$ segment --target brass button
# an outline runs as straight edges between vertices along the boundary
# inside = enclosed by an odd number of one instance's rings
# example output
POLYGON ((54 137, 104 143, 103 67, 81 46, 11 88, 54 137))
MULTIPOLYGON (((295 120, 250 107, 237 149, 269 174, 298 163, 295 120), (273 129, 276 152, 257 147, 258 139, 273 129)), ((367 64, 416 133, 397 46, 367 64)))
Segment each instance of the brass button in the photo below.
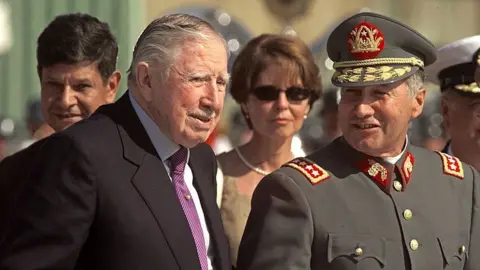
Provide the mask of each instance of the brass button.
POLYGON ((461 254, 465 253, 466 249, 466 248, 463 244, 459 249, 459 253, 461 254))
POLYGON ((418 249, 419 245, 418 241, 416 239, 412 239, 410 242, 410 248, 414 251, 416 251, 418 249))
POLYGON ((406 220, 408 221, 412 219, 413 215, 412 211, 410 209, 406 209, 403 213, 403 215, 405 219, 406 220))
POLYGON ((355 249, 355 255, 357 256, 361 256, 363 253, 363 249, 359 247, 355 249))
POLYGON ((402 184, 398 181, 394 181, 394 189, 397 191, 401 191, 402 189, 402 184))
POLYGON ((188 200, 192 199, 191 198, 191 196, 187 194, 186 196, 185 194, 185 199, 188 200))

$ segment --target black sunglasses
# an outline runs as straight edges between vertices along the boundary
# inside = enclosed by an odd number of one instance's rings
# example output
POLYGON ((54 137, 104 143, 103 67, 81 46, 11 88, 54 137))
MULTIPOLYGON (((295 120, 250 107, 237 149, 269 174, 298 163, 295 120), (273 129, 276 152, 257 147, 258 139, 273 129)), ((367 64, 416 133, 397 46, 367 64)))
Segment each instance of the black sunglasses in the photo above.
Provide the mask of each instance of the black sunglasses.
MULTIPOLYGON (((275 86, 271 85, 263 85, 265 86, 260 86, 253 89, 252 92, 259 100, 266 101, 273 101, 278 100, 279 94, 283 90, 275 86)), ((305 100, 309 98, 311 94, 311 90, 301 87, 293 86, 286 89, 285 92, 286 96, 289 101, 301 101, 305 100)))

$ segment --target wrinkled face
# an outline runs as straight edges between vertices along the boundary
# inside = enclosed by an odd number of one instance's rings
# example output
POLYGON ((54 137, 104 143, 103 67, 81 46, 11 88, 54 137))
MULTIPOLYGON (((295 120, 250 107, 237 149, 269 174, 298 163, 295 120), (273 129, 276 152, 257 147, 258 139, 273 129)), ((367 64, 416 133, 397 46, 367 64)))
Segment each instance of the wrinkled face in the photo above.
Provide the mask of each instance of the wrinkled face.
POLYGON ((385 157, 394 156, 400 154, 403 148, 410 120, 418 116, 422 111, 425 95, 425 90, 421 89, 415 97, 408 97, 408 87, 404 80, 393 84, 355 88, 348 88, 342 89, 342 95, 339 107, 339 121, 342 132, 346 140, 351 146, 359 151, 375 157, 385 157))
MULTIPOLYGON (((305 90, 302 83, 298 76, 293 76, 280 65, 272 64, 265 69, 259 76, 254 86, 252 91, 249 95, 246 103, 242 105, 242 108, 249 118, 253 127, 253 131, 267 137, 278 137, 285 138, 292 137, 301 129, 304 120, 310 108, 308 96, 302 95, 293 91, 293 89, 305 90), (260 91, 272 91, 275 89, 280 90, 274 100, 265 100, 253 93, 256 88, 260 91), (290 91, 292 96, 302 96, 306 98, 299 100, 299 98, 287 98, 286 89, 291 89, 290 91)), ((259 93, 259 94, 268 96, 267 93, 259 93)))
POLYGON ((159 69, 144 63, 139 65, 146 65, 146 72, 136 71, 141 84, 140 91, 143 98, 147 103, 149 114, 159 127, 161 131, 172 139, 176 143, 185 147, 192 147, 199 143, 206 141, 218 122, 223 105, 228 80, 227 63, 228 59, 226 48, 220 38, 216 37, 210 39, 193 42, 187 42, 171 67, 168 78, 164 82, 159 74, 159 69))
POLYGON ((47 67, 43 67, 39 72, 41 87, 41 97, 43 114, 46 122, 56 131, 61 131, 76 122, 86 118, 92 114, 98 107, 104 104, 113 102, 117 92, 120 76, 118 72, 114 73, 109 79, 107 83, 104 83, 101 76, 96 63, 87 63, 83 62, 76 64, 57 64, 47 67))
POLYGON ((480 97, 469 97, 463 96, 453 93, 442 97, 442 112, 444 120, 444 125, 447 132, 454 143, 465 151, 469 150, 478 152, 480 149, 480 97))

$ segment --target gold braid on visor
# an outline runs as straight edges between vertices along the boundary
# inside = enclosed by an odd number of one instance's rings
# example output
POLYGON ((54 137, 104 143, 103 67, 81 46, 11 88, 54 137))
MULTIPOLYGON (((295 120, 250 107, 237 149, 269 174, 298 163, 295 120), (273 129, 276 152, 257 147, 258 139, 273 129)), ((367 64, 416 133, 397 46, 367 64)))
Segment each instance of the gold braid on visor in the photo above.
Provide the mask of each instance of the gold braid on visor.
POLYGON ((424 67, 424 62, 418 58, 412 57, 410 58, 382 58, 374 59, 358 60, 335 62, 333 66, 335 69, 340 68, 347 68, 358 67, 369 66, 380 65, 399 64, 401 65, 406 64, 414 66, 424 67))

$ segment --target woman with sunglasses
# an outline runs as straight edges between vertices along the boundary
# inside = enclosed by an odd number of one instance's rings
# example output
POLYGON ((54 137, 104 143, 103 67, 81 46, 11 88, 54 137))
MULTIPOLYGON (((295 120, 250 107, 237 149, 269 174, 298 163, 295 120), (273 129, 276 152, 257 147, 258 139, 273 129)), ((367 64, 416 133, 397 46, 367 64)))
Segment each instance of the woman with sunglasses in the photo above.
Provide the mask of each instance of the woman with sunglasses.
POLYGON ((312 105, 321 96, 321 82, 318 68, 308 47, 298 38, 280 35, 265 34, 251 40, 238 55, 232 68, 230 89, 233 97, 240 106, 243 115, 253 135, 249 142, 231 151, 218 156, 219 166, 224 174, 224 185, 222 197, 221 210, 225 228, 230 244, 232 260, 235 267, 238 249, 250 209, 251 197, 255 188, 264 176, 277 169, 282 165, 295 157, 292 151, 292 140, 301 127, 312 105))

